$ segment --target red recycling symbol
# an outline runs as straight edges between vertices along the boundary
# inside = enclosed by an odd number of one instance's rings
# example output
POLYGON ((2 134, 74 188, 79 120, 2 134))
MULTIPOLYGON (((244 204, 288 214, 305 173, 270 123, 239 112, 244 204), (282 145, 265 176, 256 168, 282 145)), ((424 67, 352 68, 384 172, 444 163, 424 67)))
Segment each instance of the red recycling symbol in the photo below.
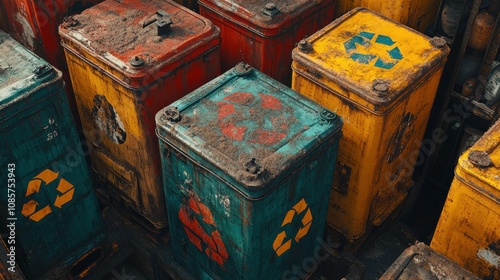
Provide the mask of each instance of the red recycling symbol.
MULTIPOLYGON (((251 119, 262 118, 262 112, 260 109, 277 111, 281 111, 283 107, 281 101, 277 98, 271 95, 260 93, 257 95, 261 98, 260 107, 254 107, 246 106, 246 110, 244 105, 249 105, 253 103, 257 96, 249 92, 235 92, 230 95, 223 98, 224 101, 218 102, 218 115, 219 123, 222 134, 237 141, 243 141, 248 130, 253 130, 247 126, 239 126, 232 122, 230 117, 240 113, 246 114, 247 119, 251 119), (236 111, 235 105, 240 105, 236 111)), ((278 123, 279 125, 271 130, 267 130, 260 127, 255 129, 250 135, 249 142, 267 145, 273 145, 279 142, 288 135, 284 133, 288 130, 285 117, 281 115, 281 119, 277 118, 271 118, 271 123, 278 123)))
POLYGON ((214 228, 216 227, 211 211, 202 203, 190 195, 188 205, 182 204, 179 214, 179 218, 184 226, 184 229, 191 243, 195 245, 200 251, 203 251, 204 243, 206 247, 205 252, 207 256, 222 266, 227 261, 228 255, 224 244, 218 230, 214 229, 210 235, 206 232, 196 217, 200 215, 204 223, 214 228))

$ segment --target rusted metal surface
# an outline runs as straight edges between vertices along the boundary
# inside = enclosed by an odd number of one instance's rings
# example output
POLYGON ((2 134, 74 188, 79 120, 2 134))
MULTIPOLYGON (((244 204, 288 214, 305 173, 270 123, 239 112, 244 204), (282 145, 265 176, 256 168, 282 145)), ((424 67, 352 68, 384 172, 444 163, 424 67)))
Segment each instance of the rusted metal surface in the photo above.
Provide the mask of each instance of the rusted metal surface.
POLYGON ((298 1, 289 0, 276 2, 260 0, 256 1, 232 0, 201 0, 200 5, 200 14, 205 16, 221 28, 221 50, 224 54, 221 58, 221 65, 222 71, 226 71, 241 61, 245 62, 268 75, 289 86, 291 79, 291 59, 290 54, 295 44, 306 36, 311 34, 333 21, 334 2, 329 0, 309 1, 302 0, 298 1))
POLYGON ((303 256, 312 256, 321 249, 320 243, 324 227, 328 196, 334 169, 337 144, 340 137, 342 121, 332 112, 314 103, 262 73, 242 63, 159 112, 157 116, 157 133, 162 153, 163 175, 169 213, 169 228, 176 260, 184 264, 199 278, 244 279, 262 279, 263 275, 270 279, 279 279, 291 274, 294 265, 302 265, 303 256), (314 185, 314 193, 309 190, 314 185))
POLYGON ((458 161, 455 171, 455 177, 453 181, 431 243, 432 248, 452 259, 478 276, 487 279, 500 279, 500 250, 498 245, 500 241, 500 164, 500 122, 496 122, 472 147, 462 154, 458 161))
POLYGON ((119 1, 108 0, 66 20, 59 28, 67 56, 78 105, 87 139, 91 141, 95 147, 90 154, 92 167, 99 177, 109 184, 104 190, 115 200, 143 216, 155 231, 167 226, 165 199, 162 188, 158 146, 154 132, 155 124, 154 116, 157 111, 217 76, 220 72, 219 41, 219 29, 206 19, 174 2, 155 0, 129 0, 119 1))
POLYGON ((328 220, 328 224, 343 234, 352 242, 359 240, 375 225, 379 225, 403 200, 412 184, 411 177, 439 81, 449 49, 440 38, 430 38, 403 25, 381 16, 368 9, 356 8, 309 37, 292 52, 293 64, 292 88, 339 114, 344 120, 343 137, 340 144, 338 165, 342 167, 335 173, 328 220), (307 49, 300 46, 309 43, 307 49))
POLYGON ((450 279, 479 280, 478 277, 461 267, 455 262, 442 255, 423 243, 417 242, 412 246, 405 250, 398 258, 380 278, 380 280, 395 280, 399 279, 404 280, 416 279, 423 280, 446 280, 450 279))

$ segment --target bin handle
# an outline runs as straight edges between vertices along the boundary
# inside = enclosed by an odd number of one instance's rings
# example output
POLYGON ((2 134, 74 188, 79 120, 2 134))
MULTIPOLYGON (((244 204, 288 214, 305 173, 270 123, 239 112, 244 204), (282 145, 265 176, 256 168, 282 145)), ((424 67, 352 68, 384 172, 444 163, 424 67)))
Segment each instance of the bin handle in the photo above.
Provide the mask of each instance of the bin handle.
POLYGON ((174 23, 173 22, 171 17, 168 13, 163 10, 158 10, 155 14, 153 18, 147 20, 142 23, 142 28, 145 28, 151 25, 151 24, 155 23, 156 28, 157 36, 167 36, 171 32, 171 28, 170 25, 174 23))

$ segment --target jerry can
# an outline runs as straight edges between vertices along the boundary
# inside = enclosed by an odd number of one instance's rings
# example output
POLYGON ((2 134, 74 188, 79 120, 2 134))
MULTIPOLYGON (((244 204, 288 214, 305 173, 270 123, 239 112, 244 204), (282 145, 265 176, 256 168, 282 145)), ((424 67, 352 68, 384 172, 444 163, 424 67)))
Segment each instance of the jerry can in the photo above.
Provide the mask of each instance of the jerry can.
POLYGON ((470 272, 459 266, 456 262, 437 252, 422 242, 416 242, 415 244, 405 250, 384 273, 378 280, 399 280, 422 279, 451 279, 474 280, 479 280, 479 278, 470 272))
POLYGON ((440 6, 440 1, 430 0, 400 0, 390 1, 368 0, 338 0, 336 6, 335 16, 339 17, 357 7, 362 7, 367 8, 413 29, 423 32, 434 23, 440 6))
POLYGON ((291 80, 291 52, 296 43, 301 39, 325 26, 333 20, 334 6, 334 1, 326 0, 311 1, 305 0, 259 1, 227 0, 199 0, 200 14, 206 17, 221 29, 221 52, 225 55, 221 55, 221 71, 226 71, 241 61, 245 62, 275 79, 290 87, 291 80))
POLYGON ((84 131, 88 140, 96 147, 90 153, 92 168, 100 178, 109 184, 105 191, 109 195, 136 212, 149 223, 148 227, 155 230, 167 227, 167 217, 161 177, 161 170, 154 120, 156 112, 220 74, 219 29, 206 19, 174 2, 158 0, 127 0, 121 1, 107 0, 70 18, 60 26, 60 32, 66 55, 84 131))
POLYGON ((328 201, 342 123, 337 115, 307 99, 247 64, 241 63, 222 75, 161 110, 156 114, 157 130, 162 158, 164 184, 168 210, 171 242, 175 258, 199 279, 281 279, 288 275, 293 276, 292 266, 301 265, 305 256, 312 256, 321 249, 328 201))
POLYGON ((61 72, 56 69, 12 39, 9 35, 0 31, 0 52, 4 55, 0 59, 0 138, 0 164, 4 170, 0 176, 4 183, 0 185, 1 231, 7 233, 6 241, 11 255, 14 254, 15 261, 28 279, 34 279, 46 273, 56 265, 64 268, 63 274, 50 279, 69 279, 87 271, 99 261, 97 258, 84 258, 98 255, 103 237, 103 226, 94 188, 90 179, 82 144, 78 137, 74 122, 71 116, 61 72))
POLYGON ((431 39, 415 31, 367 9, 357 8, 332 23, 299 43, 293 51, 293 68, 292 88, 340 115, 344 120, 343 137, 340 141, 338 160, 327 220, 328 225, 345 236, 351 242, 362 237, 374 225, 380 225, 385 219, 406 197, 408 188, 412 185, 411 178, 444 64, 449 51, 443 39, 437 38, 431 39))
POLYGON ((69 75, 63 49, 60 43, 61 40, 58 34, 58 27, 63 21, 64 17, 77 13, 102 1, 103 0, 2 0, 2 4, 5 9, 5 19, 8 30, 3 29, 10 34, 13 38, 55 67, 61 71, 66 84, 66 89, 72 114, 76 121, 78 126, 80 126, 80 122, 69 75))
POLYGON ((500 279, 500 265, 498 261, 500 257, 500 129, 500 121, 497 121, 473 146, 460 156, 455 171, 455 176, 452 182, 446 201, 431 242, 432 248, 448 257, 483 279, 500 279))

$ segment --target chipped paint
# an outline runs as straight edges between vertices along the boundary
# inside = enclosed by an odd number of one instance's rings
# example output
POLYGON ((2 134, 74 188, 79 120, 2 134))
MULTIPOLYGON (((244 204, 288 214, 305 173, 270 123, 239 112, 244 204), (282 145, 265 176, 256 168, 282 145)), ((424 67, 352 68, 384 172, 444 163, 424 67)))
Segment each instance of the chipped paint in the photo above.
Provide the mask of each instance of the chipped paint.
POLYGON ((34 32, 30 24, 26 18, 22 15, 20 13, 16 13, 15 16, 15 20, 21 25, 23 29, 21 33, 23 39, 31 50, 35 49, 34 48, 34 38, 35 40, 34 32))
POLYGON ((92 115, 95 123, 101 131, 103 131, 114 143, 119 144, 123 144, 126 139, 126 133, 124 125, 114 107, 109 103, 104 95, 96 95, 94 98, 94 105, 92 111, 92 115))
POLYGON ((220 205, 222 205, 224 209, 224 212, 225 216, 230 217, 231 212, 230 205, 230 200, 229 195, 223 195, 215 194, 216 199, 220 205))
POLYGON ((487 248, 482 248, 478 250, 477 255, 478 258, 481 259, 485 261, 492 266, 497 267, 495 268, 500 268, 500 256, 491 250, 487 248))

